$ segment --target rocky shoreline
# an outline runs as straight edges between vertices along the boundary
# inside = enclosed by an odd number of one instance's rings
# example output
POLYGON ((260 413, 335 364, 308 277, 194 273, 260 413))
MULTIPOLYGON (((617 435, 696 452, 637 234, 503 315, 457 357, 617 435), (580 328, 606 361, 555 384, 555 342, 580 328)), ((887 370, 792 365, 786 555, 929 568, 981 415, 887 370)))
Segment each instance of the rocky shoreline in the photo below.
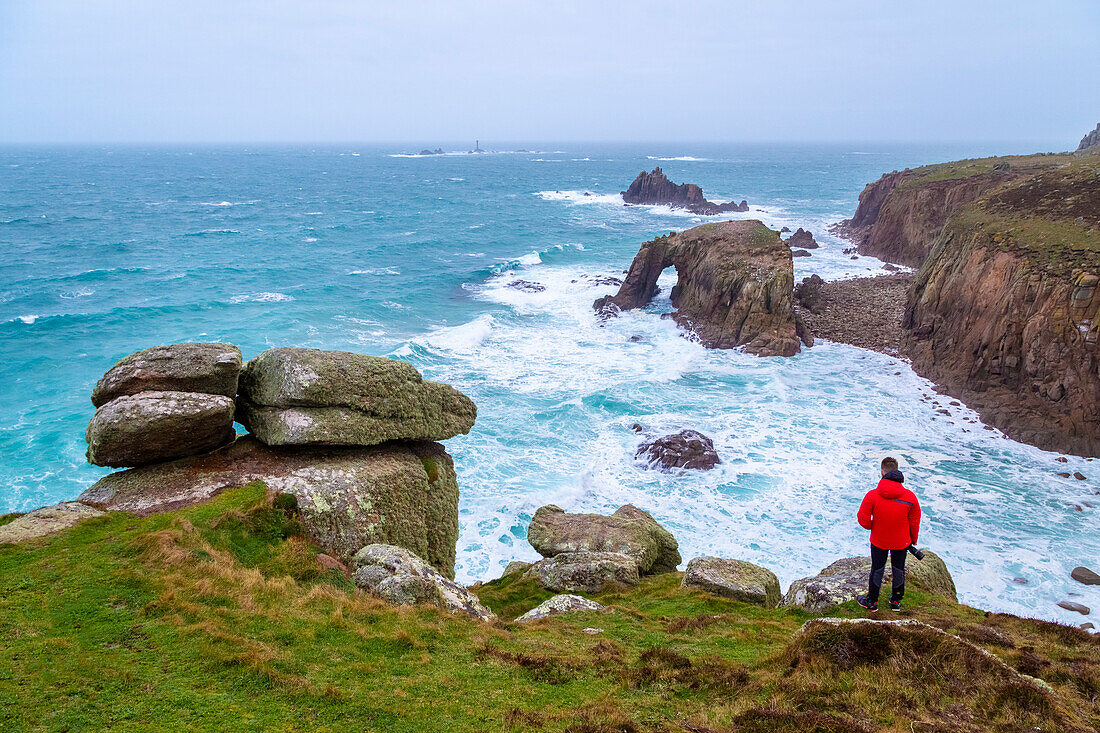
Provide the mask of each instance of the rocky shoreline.
POLYGON ((906 304, 906 294, 912 282, 912 274, 896 273, 889 275, 834 281, 824 281, 817 277, 805 278, 796 288, 797 311, 815 337, 868 349, 895 356, 901 355, 904 332, 902 325, 906 304))

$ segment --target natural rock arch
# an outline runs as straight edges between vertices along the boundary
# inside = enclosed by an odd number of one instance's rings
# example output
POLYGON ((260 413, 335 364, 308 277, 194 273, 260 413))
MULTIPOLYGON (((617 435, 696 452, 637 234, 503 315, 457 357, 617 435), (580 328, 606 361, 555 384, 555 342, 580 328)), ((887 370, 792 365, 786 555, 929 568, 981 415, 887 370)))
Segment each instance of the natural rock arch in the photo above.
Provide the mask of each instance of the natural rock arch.
POLYGON ((659 237, 643 244, 617 294, 599 299, 593 304, 597 311, 607 315, 644 306, 657 294, 657 279, 668 266, 676 269, 678 280, 671 293, 671 301, 678 311, 672 316, 678 323, 694 330, 704 345, 713 348, 730 348, 745 346, 746 351, 763 356, 790 356, 800 352, 800 337, 809 347, 813 340, 798 321, 793 304, 793 262, 790 249, 775 232, 755 219, 705 224, 683 232, 659 237))

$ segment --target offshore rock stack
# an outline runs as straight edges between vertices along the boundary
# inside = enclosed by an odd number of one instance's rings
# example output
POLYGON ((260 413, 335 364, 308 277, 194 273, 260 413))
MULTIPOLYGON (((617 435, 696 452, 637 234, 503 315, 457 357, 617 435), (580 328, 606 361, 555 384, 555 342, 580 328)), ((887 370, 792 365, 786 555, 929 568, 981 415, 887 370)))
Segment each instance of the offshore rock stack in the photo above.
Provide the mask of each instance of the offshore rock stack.
POLYGON ((306 533, 329 554, 347 563, 367 545, 392 545, 415 554, 446 577, 453 577, 458 527, 458 487, 452 459, 437 441, 470 432, 477 415, 474 402, 448 385, 427 381, 408 363, 345 352, 292 348, 270 349, 244 365, 238 347, 214 343, 191 343, 145 349, 121 360, 98 382, 92 397, 97 408, 86 433, 90 463, 130 469, 108 475, 84 492, 78 501, 99 510, 124 510, 140 515, 176 509, 203 501, 227 489, 262 480, 274 492, 293 495, 306 533), (253 435, 238 437, 233 427, 234 418, 250 429, 253 435))

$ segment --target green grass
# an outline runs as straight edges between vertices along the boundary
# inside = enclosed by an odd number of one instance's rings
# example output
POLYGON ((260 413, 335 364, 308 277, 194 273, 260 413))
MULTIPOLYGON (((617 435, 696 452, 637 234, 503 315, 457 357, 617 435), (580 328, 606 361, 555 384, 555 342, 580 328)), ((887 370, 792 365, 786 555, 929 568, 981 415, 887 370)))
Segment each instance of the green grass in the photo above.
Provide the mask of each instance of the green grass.
MULTIPOLYGON (((831 650, 851 646, 845 639, 826 639, 828 645, 791 645, 796 632, 812 615, 800 611, 770 610, 681 589, 679 573, 645 578, 638 587, 595 595, 608 609, 526 624, 484 624, 429 608, 393 608, 358 591, 338 572, 322 575, 314 546, 300 536, 293 506, 277 506, 261 484, 225 492, 207 504, 143 519, 112 512, 33 545, 0 545, 0 730, 172 730, 559 731, 724 731, 983 730, 990 720, 1010 731, 1042 724, 1044 730, 1086 730, 1100 723, 1098 645, 1080 630, 986 613, 915 591, 907 595, 907 614, 969 637, 1007 662, 1046 679, 1056 691, 1048 697, 974 673, 966 656, 885 654, 842 665, 831 650)), ((513 618, 551 595, 520 573, 476 588, 481 598, 505 619, 513 618)), ((832 615, 863 616, 852 603, 832 615)))
POLYGON ((7 524, 22 516, 22 513, 10 513, 6 514, 0 515, 0 526, 7 524))

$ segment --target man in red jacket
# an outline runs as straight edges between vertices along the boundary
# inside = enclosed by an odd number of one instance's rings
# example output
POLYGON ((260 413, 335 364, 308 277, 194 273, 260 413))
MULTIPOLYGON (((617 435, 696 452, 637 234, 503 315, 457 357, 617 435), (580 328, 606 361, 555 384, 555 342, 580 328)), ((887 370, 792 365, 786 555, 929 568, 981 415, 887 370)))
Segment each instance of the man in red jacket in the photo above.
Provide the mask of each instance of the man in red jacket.
POLYGON ((890 456, 881 461, 881 480, 875 489, 867 493, 857 513, 858 522, 862 527, 871 531, 870 538, 872 566, 870 574, 868 595, 855 598, 860 605, 872 611, 878 611, 878 600, 888 555, 892 565, 892 592, 889 603, 891 611, 901 611, 901 602, 904 592, 905 562, 908 548, 917 542, 921 513, 919 503, 915 495, 903 486, 904 476, 898 469, 898 461, 890 456))

